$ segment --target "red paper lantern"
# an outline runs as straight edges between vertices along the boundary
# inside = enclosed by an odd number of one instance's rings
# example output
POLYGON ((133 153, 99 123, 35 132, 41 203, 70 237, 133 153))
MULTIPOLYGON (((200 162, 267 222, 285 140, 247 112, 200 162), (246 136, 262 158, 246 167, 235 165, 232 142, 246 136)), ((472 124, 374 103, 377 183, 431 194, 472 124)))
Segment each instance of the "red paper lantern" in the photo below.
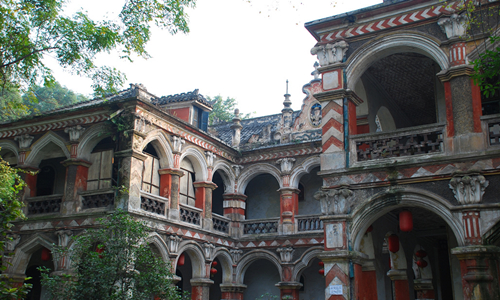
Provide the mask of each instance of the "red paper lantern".
POLYGON ((214 268, 213 267, 210 271, 211 275, 215 275, 217 272, 218 271, 214 268))
POLYGON ((213 261, 212 264, 213 267, 215 267, 219 264, 215 261, 213 261))
MULTIPOLYGON (((105 247, 101 245, 102 246, 97 246, 96 249, 95 253, 96 252, 100 254, 104 252, 105 248, 105 247)), ((102 259, 103 257, 102 255, 98 255, 100 256, 98 257, 102 259)))
POLYGON ((183 252, 179 257, 178 261, 177 265, 178 263, 178 266, 183 266, 185 262, 185 256, 183 252))
POLYGON ((424 268, 429 264, 424 260, 420 260, 416 261, 417 266, 421 267, 419 268, 424 268))
POLYGON ((372 232, 373 228, 373 226, 371 225, 367 228, 366 233, 372 232))
POLYGON ((42 247, 41 257, 42 261, 46 261, 50 260, 51 255, 51 251, 48 249, 44 247, 43 249, 42 247))
POLYGON ((318 261, 318 265, 321 267, 325 266, 324 265, 324 262, 320 261, 319 263, 318 261))
POLYGON ((388 237, 388 249, 393 253, 395 253, 399 251, 399 237, 395 234, 393 234, 388 237))
POLYGON ((400 230, 404 232, 408 232, 412 231, 413 227, 413 219, 411 211, 405 210, 399 213, 399 226, 400 230))
POLYGON ((427 255, 426 251, 422 250, 418 250, 415 254, 415 256, 420 257, 418 258, 423 258, 427 256, 427 255))
POLYGON ((324 269, 321 269, 318 271, 320 275, 324 276, 324 271, 325 273, 324 269))

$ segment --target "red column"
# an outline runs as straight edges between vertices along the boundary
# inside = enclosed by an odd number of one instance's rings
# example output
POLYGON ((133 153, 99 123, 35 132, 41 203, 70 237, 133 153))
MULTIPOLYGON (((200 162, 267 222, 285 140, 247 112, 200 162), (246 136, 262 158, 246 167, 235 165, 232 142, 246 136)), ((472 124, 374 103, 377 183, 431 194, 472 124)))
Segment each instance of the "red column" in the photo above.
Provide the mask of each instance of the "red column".
POLYGON ((386 274, 389 276, 393 283, 394 297, 395 300, 410 300, 410 296, 409 285, 406 270, 398 270, 392 269, 386 274))
POLYGON ((243 300, 244 290, 245 292, 246 286, 247 285, 239 284, 220 284, 221 291, 222 295, 221 296, 221 300, 243 300))
POLYGON ((192 288, 191 295, 191 299, 194 300, 211 300, 209 299, 210 291, 210 286, 214 283, 212 280, 205 278, 200 278, 196 279, 191 279, 190 281, 192 288))
POLYGON ((355 284, 355 299, 360 300, 377 300, 377 286, 376 273, 375 269, 373 265, 373 261, 364 261, 362 262, 356 262, 354 265, 354 270, 355 274, 354 278, 355 284))
POLYGON ((223 204, 224 212, 224 217, 231 219, 229 231, 229 235, 234 238, 240 237, 242 234, 240 227, 240 222, 246 219, 245 218, 246 200, 247 196, 243 194, 224 194, 223 196, 224 200, 223 204))
POLYGON ((213 221, 212 220, 212 191, 218 186, 212 182, 195 182, 193 184, 196 190, 195 193, 195 206, 198 208, 203 209, 202 218, 203 216, 203 228, 207 230, 211 230, 213 221))
POLYGON ((171 168, 169 169, 163 169, 159 170, 160 178, 160 196, 165 197, 169 199, 169 219, 175 220, 179 220, 179 183, 180 179, 184 174, 181 169, 171 168))
POLYGON ((282 232, 285 234, 294 232, 294 218, 296 214, 297 216, 298 210, 298 195, 300 192, 300 190, 294 188, 288 187, 283 188, 279 189, 280 195, 280 222, 282 226, 282 232))

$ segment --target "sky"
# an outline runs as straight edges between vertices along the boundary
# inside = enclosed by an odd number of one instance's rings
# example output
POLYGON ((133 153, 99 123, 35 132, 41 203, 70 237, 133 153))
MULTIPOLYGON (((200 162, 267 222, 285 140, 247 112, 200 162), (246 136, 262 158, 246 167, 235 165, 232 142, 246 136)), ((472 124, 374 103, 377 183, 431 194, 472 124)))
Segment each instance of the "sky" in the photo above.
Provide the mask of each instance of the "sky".
MULTIPOLYGON (((288 79, 293 109, 299 111, 305 96, 301 88, 313 79, 311 75, 316 57, 310 54, 310 50, 317 41, 304 27, 304 23, 364 7, 381 3, 381 0, 343 0, 336 1, 318 0, 263 0, 198 0, 195 9, 188 9, 190 33, 186 34, 181 33, 173 36, 166 31, 155 29, 146 49, 152 57, 148 59, 136 58, 132 63, 119 59, 116 53, 98 55, 97 63, 119 68, 127 77, 125 89, 131 83, 141 83, 152 93, 158 97, 192 91, 197 88, 202 95, 212 97, 219 95, 236 99, 241 113, 255 112, 252 116, 260 116, 281 113, 288 79)), ((92 93, 91 80, 74 75, 58 67, 54 59, 47 57, 46 62, 54 71, 55 78, 64 86, 86 96, 92 93)), ((113 15, 120 6, 119 1, 88 0, 84 2, 72 0, 68 5, 65 12, 70 13, 81 8, 87 11, 92 18, 102 18, 104 14, 113 15)))

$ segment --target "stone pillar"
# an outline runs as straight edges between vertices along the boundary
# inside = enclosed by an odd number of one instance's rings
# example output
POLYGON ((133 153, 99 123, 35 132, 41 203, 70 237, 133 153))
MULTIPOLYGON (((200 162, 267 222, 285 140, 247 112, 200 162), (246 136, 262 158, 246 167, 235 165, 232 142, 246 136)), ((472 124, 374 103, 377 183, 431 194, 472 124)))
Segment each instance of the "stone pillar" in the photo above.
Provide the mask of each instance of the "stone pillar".
POLYGON ((280 299, 286 298, 290 299, 299 300, 299 290, 302 286, 302 283, 292 281, 293 259, 294 247, 281 247, 276 250, 280 255, 282 270, 281 282, 277 283, 276 285, 280 290, 280 299))
POLYGON ((182 170, 173 168, 159 170, 160 178, 160 196, 164 197, 169 199, 169 210, 168 215, 169 219, 175 220, 179 220, 179 185, 180 179, 184 174, 182 170))
POLYGON ((454 153, 468 152, 482 150, 485 146, 480 120, 482 114, 481 99, 480 92, 470 76, 474 71, 472 67, 468 63, 466 56, 466 44, 464 39, 466 32, 466 18, 465 14, 460 15, 454 14, 450 16, 444 16, 439 19, 438 24, 446 35, 448 40, 445 44, 449 45, 449 56, 450 68, 443 70, 437 74, 438 78, 444 83, 447 123, 447 136, 453 144, 452 148, 454 153))
POLYGON ((242 194, 224 194, 223 196, 224 200, 223 204, 224 212, 224 217, 231 219, 231 222, 229 230, 229 235, 234 238, 239 238, 242 234, 242 229, 240 226, 240 222, 246 219, 245 218, 246 200, 247 196, 242 194))
POLYGON ((20 173, 21 178, 25 181, 26 185, 27 185, 24 190, 24 197, 34 197, 36 196, 36 192, 37 178, 39 169, 37 168, 29 167, 25 165, 24 165, 17 167, 29 173, 20 173))
POLYGON ((18 166, 23 166, 25 162, 26 154, 30 149, 30 147, 35 136, 31 136, 27 134, 23 134, 25 135, 20 135, 15 137, 14 140, 19 142, 19 147, 18 166))
POLYGON ((119 173, 119 180, 120 184, 129 189, 129 193, 120 194, 120 198, 115 199, 115 207, 125 210, 139 210, 141 206, 140 192, 142 183, 142 177, 143 163, 147 156, 139 152, 138 152, 131 149, 115 152, 115 158, 121 159, 119 173))
MULTIPOLYGON (((54 254, 54 259, 55 271, 51 274, 56 275, 71 274, 70 265, 70 259, 68 255, 60 256, 54 254)), ((59 230, 55 232, 58 238, 58 246, 65 248, 68 247, 70 241, 73 234, 72 230, 59 230)))
POLYGON ((414 282, 414 289, 416 293, 416 295, 415 300, 431 300, 435 299, 435 295, 434 288, 432 283, 432 279, 415 279, 414 282))
POLYGON ((355 295, 355 299, 360 300, 377 300, 377 285, 376 272, 374 262, 374 260, 368 259, 360 255, 360 257, 354 260, 354 282, 355 286, 354 291, 355 295))
POLYGON ((322 76, 322 91, 313 95, 321 103, 322 109, 322 141, 321 170, 332 170, 345 168, 346 164, 346 159, 344 147, 344 100, 346 91, 344 85, 344 74, 346 66, 344 62, 345 56, 349 45, 344 41, 338 41, 331 44, 317 46, 311 49, 311 54, 316 55, 321 66, 318 70, 322 76))
POLYGON ((499 260, 500 248, 495 246, 486 246, 479 245, 475 246, 458 247, 451 250, 451 253, 459 258, 461 269, 463 290, 464 294, 464 300, 475 300, 500 299, 499 282, 499 271, 498 266, 499 260))
POLYGON ((239 146, 241 138, 241 130, 243 126, 241 124, 241 120, 239 116, 239 109, 235 109, 233 120, 232 118, 233 123, 230 128, 233 130, 232 141, 232 146, 236 148, 239 148, 239 146))
POLYGON ((299 291, 302 286, 303 285, 299 282, 280 282, 275 285, 280 289, 280 299, 300 300, 299 299, 299 291))
POLYGON ((196 182, 192 184, 196 188, 195 195, 196 199, 195 202, 195 206, 198 208, 203 209, 202 218, 203 218, 202 227, 206 230, 212 230, 213 225, 212 216, 212 191, 218 186, 211 182, 196 182))
POLYGON ((281 226, 280 232, 284 234, 292 234, 296 231, 294 227, 295 221, 294 217, 298 212, 298 195, 300 192, 300 190, 293 188, 289 187, 279 188, 280 196, 280 228, 281 226))
POLYGON ((221 300, 243 300, 243 298, 244 292, 247 287, 246 285, 242 284, 236 284, 232 283, 230 284, 226 284, 222 283, 224 284, 220 284, 221 294, 222 292, 221 300))
POLYGON ((62 204, 61 211, 62 214, 72 214, 81 211, 81 204, 80 197, 78 193, 82 191, 86 191, 87 187, 88 170, 91 164, 90 162, 81 159, 71 158, 61 162, 66 168, 66 181, 64 197, 62 204))
POLYGON ((393 291, 394 299, 397 300, 410 300, 410 294, 407 274, 407 270, 405 269, 392 269, 388 271, 387 275, 389 276, 393 283, 393 291))
POLYGON ((191 286, 192 286, 191 299, 194 300, 211 300, 209 299, 210 293, 210 286, 214 283, 212 280, 205 278, 195 278, 190 280, 191 286))

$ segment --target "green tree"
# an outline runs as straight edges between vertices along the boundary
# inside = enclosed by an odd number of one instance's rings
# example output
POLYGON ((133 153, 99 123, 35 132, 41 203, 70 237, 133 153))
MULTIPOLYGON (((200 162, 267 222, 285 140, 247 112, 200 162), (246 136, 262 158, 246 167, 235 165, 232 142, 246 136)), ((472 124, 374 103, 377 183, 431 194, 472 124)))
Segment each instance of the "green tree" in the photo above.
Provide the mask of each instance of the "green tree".
MULTIPOLYGON (((13 225, 12 222, 17 219, 23 219, 24 217, 22 210, 23 205, 18 196, 19 192, 21 192, 25 184, 19 175, 17 170, 11 167, 8 162, 7 162, 0 157, 0 260, 1 262, 4 258, 5 243, 12 239, 9 234, 13 225)), ((0 299, 18 299, 22 298, 26 295, 30 285, 24 284, 20 287, 12 287, 9 281, 2 279, 0 281, 0 299)), ((0 265, 0 272, 6 269, 6 265, 0 265)))
POLYGON ((21 118, 29 114, 31 105, 25 103, 23 100, 18 88, 9 85, 0 90, 0 108, 2 112, 0 115, 0 122, 5 122, 21 118))
POLYGON ((51 70, 44 63, 42 59, 44 55, 50 55, 56 58, 59 64, 75 73, 92 78, 94 91, 100 95, 115 91, 117 87, 121 86, 125 78, 123 74, 113 67, 95 65, 96 54, 120 50, 120 56, 130 61, 133 55, 149 58, 145 46, 150 38, 152 24, 168 31, 172 34, 189 31, 185 8, 194 6, 195 0, 126 0, 117 20, 92 20, 86 12, 80 11, 72 16, 64 16, 63 9, 66 0, 0 0, 0 84, 21 87, 33 86, 42 80, 46 85, 55 82, 51 70))
POLYGON ((23 95, 23 102, 30 108, 30 112, 34 113, 47 111, 88 100, 85 96, 74 92, 65 87, 61 86, 57 81, 52 86, 37 86, 30 88, 28 92, 23 95))
MULTIPOLYGON (((212 103, 212 111, 209 115, 209 125, 214 125, 221 122, 227 122, 232 120, 234 116, 234 112, 236 108, 237 104, 236 100, 233 98, 228 98, 224 99, 219 95, 212 99, 209 97, 207 97, 207 100, 212 103)), ((241 119, 246 119, 250 118, 252 113, 248 113, 244 115, 239 114, 241 119)))
POLYGON ((52 252, 56 259, 64 255, 70 255, 74 275, 53 276, 45 269, 42 275, 42 282, 51 294, 51 299, 58 300, 82 300, 93 299, 97 300, 126 299, 152 299, 153 294, 158 299, 183 299, 177 288, 172 285, 170 267, 169 263, 164 262, 161 258, 155 256, 147 240, 148 228, 144 222, 136 221, 129 215, 120 211, 112 214, 108 217, 99 220, 99 228, 89 230, 85 233, 76 237, 71 252, 68 248, 55 247, 52 252))

